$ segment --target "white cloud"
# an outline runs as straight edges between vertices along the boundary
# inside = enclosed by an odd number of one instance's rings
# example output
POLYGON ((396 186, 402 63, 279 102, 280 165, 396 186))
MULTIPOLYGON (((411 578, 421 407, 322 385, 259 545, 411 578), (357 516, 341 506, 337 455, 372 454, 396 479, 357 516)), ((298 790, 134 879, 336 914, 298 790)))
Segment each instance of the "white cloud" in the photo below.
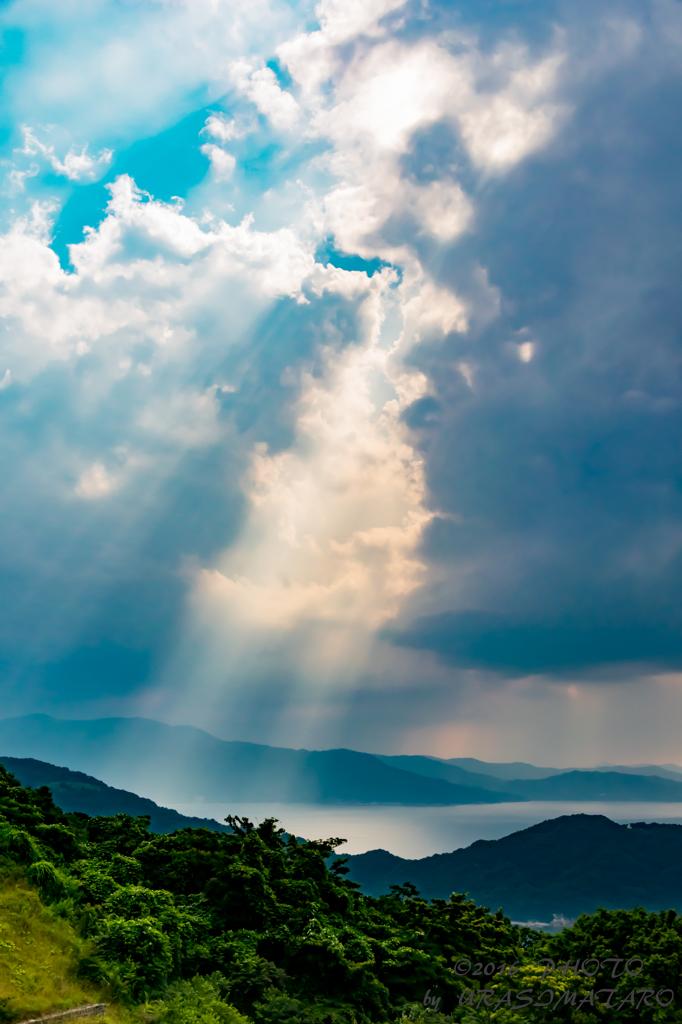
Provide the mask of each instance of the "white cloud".
POLYGON ((116 487, 116 480, 110 476, 102 462, 97 461, 82 473, 75 489, 76 495, 88 500, 103 498, 111 493, 116 487))
POLYGON ((291 35, 299 20, 285 0, 252 0, 247 4, 236 4, 231 0, 172 0, 144 5, 102 2, 94 7, 83 0, 61 6, 46 0, 34 0, 29 4, 14 5, 12 12, 4 12, 3 19, 32 39, 30 59, 8 69, 5 93, 5 113, 16 124, 57 123, 67 135, 99 140, 113 137, 133 140, 156 134, 196 107, 197 93, 208 94, 210 103, 224 95, 230 83, 229 65, 242 54, 271 54, 277 43, 291 35))
POLYGON ((214 388, 204 392, 193 391, 187 388, 170 394, 166 392, 147 402, 140 414, 137 422, 147 436, 156 436, 163 445, 185 449, 206 445, 220 438, 221 432, 218 422, 218 408, 214 395, 214 388))
POLYGON ((53 207, 35 203, 30 217, 18 220, 9 232, 0 237, 0 314, 13 328, 2 335, 2 348, 15 380, 27 381, 53 361, 69 361, 91 351, 105 357, 117 381, 132 346, 143 339, 153 342, 151 361, 188 358, 193 332, 192 322, 206 295, 212 303, 229 294, 230 280, 241 296, 240 307, 249 308, 283 295, 301 296, 301 287, 315 263, 290 228, 266 233, 254 231, 249 217, 235 227, 219 221, 207 232, 175 206, 147 199, 125 175, 112 186, 108 213, 98 230, 89 232, 84 242, 71 248, 74 274, 64 273, 49 245, 53 207), (143 260, 128 254, 129 241, 144 237, 157 255, 143 260))
POLYGON ((344 72, 335 91, 335 102, 318 115, 320 129, 353 150, 360 146, 376 153, 387 152, 400 153, 405 150, 411 134, 417 126, 439 119, 453 104, 453 98, 466 82, 463 67, 442 48, 431 41, 409 45, 390 41, 362 49, 344 72))
POLYGON ((241 545, 227 553, 219 569, 202 572, 197 580, 199 601, 216 600, 222 605, 225 620, 263 629, 287 629, 308 621, 323 621, 367 633, 396 613, 403 598, 418 585, 424 568, 414 552, 430 515, 423 506, 424 490, 421 461, 406 441, 399 419, 402 405, 394 400, 377 407, 369 382, 382 361, 372 343, 367 348, 353 349, 340 358, 330 355, 324 382, 306 376, 297 416, 298 443, 292 450, 271 456, 264 447, 256 448, 246 487, 253 503, 253 521, 241 545))
POLYGON ((26 179, 36 177, 39 173, 40 169, 38 165, 32 162, 28 169, 24 170, 12 169, 7 176, 10 183, 10 192, 15 191, 23 191, 25 188, 26 179))
POLYGON ((264 445, 242 448, 241 458, 250 465, 242 483, 254 510, 240 543, 195 575, 194 604, 200 618, 223 637, 227 620, 265 638, 312 623, 337 633, 336 649, 369 642, 373 631, 397 612, 406 596, 419 586, 425 570, 416 551, 431 514, 426 506, 422 461, 409 442, 400 416, 408 404, 425 392, 426 378, 405 368, 397 349, 421 332, 456 329, 464 314, 457 300, 432 286, 415 299, 413 283, 396 293, 398 274, 389 268, 372 276, 317 264, 292 227, 259 233, 249 217, 235 226, 216 220, 204 228, 175 205, 156 201, 138 190, 130 177, 122 176, 110 188, 111 198, 104 221, 71 250, 74 273, 64 274, 50 246, 50 208, 36 205, 32 215, 0 238, 0 315, 13 324, 0 345, 16 379, 26 385, 54 361, 74 367, 71 415, 88 419, 112 402, 121 381, 131 381, 124 406, 117 406, 117 435, 107 438, 107 454, 85 460, 77 445, 53 460, 54 485, 65 488, 74 464, 79 465, 77 484, 70 491, 85 503, 120 500, 133 488, 153 490, 182 453, 224 441, 231 428, 220 417, 219 396, 238 393, 238 382, 198 388, 191 374, 192 361, 204 345, 215 345, 197 329, 209 307, 220 312, 223 352, 239 339, 238 325, 247 307, 258 317, 278 298, 290 297, 320 304, 320 323, 325 324, 324 303, 338 295, 354 307, 359 335, 341 350, 334 333, 321 336, 323 375, 293 365, 290 381, 300 394, 295 407, 296 442, 290 449, 272 454, 264 445), (404 332, 386 326, 388 316, 397 317, 404 332), (136 255, 143 239, 148 256, 136 255))
POLYGON ((384 35, 378 23, 387 15, 404 7, 406 0, 376 0, 372 5, 359 0, 323 0, 315 8, 320 24, 320 30, 309 33, 302 33, 282 43, 277 52, 306 93, 313 93, 341 67, 343 61, 335 50, 338 46, 359 36, 374 37, 384 35))
POLYGON ((203 127, 200 134, 209 134, 220 142, 225 142, 241 138, 246 134, 246 129, 238 125, 236 119, 228 119, 222 115, 218 114, 211 114, 206 120, 204 128, 203 127))
MULTIPOLYGON (((66 155, 63 161, 55 155, 54 146, 48 146, 37 138, 30 127, 23 126, 24 146, 20 152, 29 155, 35 155, 39 153, 49 162, 55 172, 73 181, 94 180, 102 174, 111 161, 113 154, 113 150, 105 149, 96 157, 89 156, 87 152, 88 144, 84 145, 79 153, 72 147, 66 155)), ((23 172, 25 178, 30 172, 23 172)))
POLYGON ((471 225, 474 213, 472 203, 458 183, 437 181, 420 188, 415 188, 411 193, 406 187, 405 194, 407 200, 412 199, 411 205, 414 209, 418 222, 423 226, 423 230, 431 234, 442 242, 448 242, 463 234, 471 225))
MULTIPOLYGON (((326 691, 352 684, 372 661, 376 630, 399 611, 407 597, 424 582, 426 567, 417 553, 424 530, 433 516, 426 506, 422 459, 410 444, 400 417, 407 404, 423 393, 427 381, 392 361, 392 347, 382 343, 381 324, 392 299, 375 277, 369 290, 365 278, 364 329, 361 342, 340 353, 328 348, 322 377, 303 373, 301 396, 296 407, 296 441, 287 451, 272 454, 265 445, 256 445, 243 485, 251 502, 251 514, 240 540, 213 565, 195 572, 187 637, 200 637, 202 657, 194 678, 205 699, 212 701, 212 679, 220 680, 221 701, 264 671, 292 672, 308 716, 326 691), (398 396, 385 400, 379 396, 388 387, 398 396)), ((300 719, 295 723, 297 742, 306 742, 300 719)), ((339 271, 335 271, 329 283, 337 288, 339 271)))
MULTIPOLYGON (((427 378, 405 365, 404 357, 420 338, 466 329, 466 312, 455 296, 429 282, 411 281, 396 288, 395 272, 386 269, 369 280, 365 274, 317 265, 312 280, 315 295, 338 294, 358 303, 360 329, 356 343, 341 352, 328 345, 322 374, 301 373, 302 389, 296 407, 296 437, 291 448, 272 454, 265 444, 256 445, 243 483, 252 511, 241 539, 212 566, 198 569, 193 577, 192 617, 188 635, 200 636, 204 660, 202 679, 216 672, 226 685, 238 687, 245 672, 260 672, 271 656, 280 670, 289 667, 314 703, 324 689, 347 685, 374 660, 396 673, 398 660, 375 638, 376 630, 394 617, 426 578, 426 568, 418 552, 424 530, 435 514, 428 506, 422 458, 414 448, 401 418, 406 408, 429 390, 427 378), (265 660, 256 667, 254 652, 259 650, 265 660)), ((295 373, 288 369, 285 384, 295 385, 295 373)))
POLYGON ((494 172, 504 171, 544 145, 552 136, 567 112, 565 107, 546 100, 551 96, 557 80, 558 73, 565 59, 564 54, 556 53, 533 65, 527 64, 527 52, 522 49, 502 47, 497 56, 497 63, 504 68, 508 78, 505 88, 491 95, 480 92, 473 97, 469 109, 463 108, 457 113, 462 134, 474 162, 487 171, 494 172))
MULTIPOLYGON (((371 4, 364 3, 363 0, 321 0, 315 10, 321 26, 320 33, 324 38, 327 45, 339 44, 360 35, 375 35, 381 32, 378 23, 387 15, 404 7, 406 0, 376 0, 371 4)), ((313 33, 313 39, 318 33, 313 33)))
POLYGON ((467 311, 462 301, 446 289, 438 288, 431 282, 426 281, 415 287, 416 294, 404 304, 403 310, 406 326, 412 331, 413 335, 421 337, 434 328, 445 334, 455 331, 462 332, 466 330, 468 325, 467 311))
POLYGON ((267 117, 277 130, 291 131, 296 126, 300 115, 299 105, 291 94, 281 89, 274 71, 267 66, 253 70, 249 63, 237 62, 233 65, 232 72, 237 86, 255 105, 261 114, 267 117))
POLYGON ((417 230, 447 245, 474 226, 476 207, 456 177, 456 168, 443 168, 438 180, 418 182, 407 177, 401 160, 410 152, 414 132, 441 124, 460 137, 475 166, 484 174, 502 174, 548 142, 566 116, 566 107, 554 99, 565 57, 558 40, 553 51, 540 59, 532 58, 525 48, 504 43, 488 54, 479 50, 475 38, 461 36, 455 54, 433 38, 404 43, 387 37, 376 23, 382 14, 401 5, 373 6, 365 24, 356 5, 337 3, 320 9, 321 30, 281 45, 278 55, 301 88, 310 131, 329 139, 334 146, 325 163, 338 182, 325 196, 326 227, 344 250, 410 264, 416 258, 407 233, 397 242, 396 224, 407 219, 417 230), (349 32, 358 34, 349 60, 341 57, 336 42, 350 38, 349 32), (320 88, 330 78, 334 89, 320 88))
MULTIPOLYGON (((467 39, 454 54, 435 41, 399 42, 388 38, 385 20, 404 6, 397 0, 372 5, 331 0, 318 6, 320 30, 290 39, 278 52, 300 88, 300 103, 257 58, 226 59, 235 48, 212 49, 210 60, 278 130, 329 139, 331 155, 318 161, 331 185, 314 199, 321 216, 302 209, 298 224, 257 232, 249 216, 236 226, 211 219, 201 225, 178 206, 151 200, 124 174, 112 187, 106 219, 71 251, 75 274, 64 275, 47 243, 50 210, 39 208, 0 240, 0 313, 18 325, 5 349, 14 380, 27 381, 52 361, 71 362, 89 355, 101 361, 100 377, 89 377, 81 402, 98 402, 123 378, 134 378, 141 392, 127 413, 126 428, 142 452, 180 451, 217 442, 222 435, 215 387, 201 388, 183 379, 183 365, 201 342, 195 325, 204 306, 228 301, 255 309, 284 296, 315 302, 337 293, 355 305, 364 336, 342 354, 328 347, 323 378, 289 372, 303 386, 296 410, 296 444, 282 453, 255 450, 244 486, 253 503, 253 520, 242 541, 224 560, 197 576, 197 601, 210 592, 218 605, 265 631, 311 620, 366 633, 397 613, 405 596, 418 586, 424 570, 415 552, 429 517, 421 463, 401 425, 401 412, 429 388, 424 376, 407 370, 403 361, 413 346, 428 337, 464 331, 474 313, 461 298, 433 282, 419 261, 411 236, 449 244, 475 226, 475 204, 450 170, 434 182, 409 179, 401 165, 416 130, 443 122, 460 132, 474 162, 484 171, 499 173, 545 143, 556 126, 559 108, 552 98, 562 60, 558 52, 536 61, 518 46, 483 54, 467 39), (318 267, 300 236, 313 226, 316 236, 332 233, 342 249, 403 262, 405 276, 399 289, 395 273, 384 271, 369 282, 365 274, 318 267), (155 255, 135 256, 139 237, 155 255), (408 234, 388 230, 396 222, 411 225, 408 234), (350 58, 341 59, 338 47, 351 41, 350 58), (143 359, 134 353, 139 343, 150 346, 143 359), (492 69, 496 87, 482 84, 492 69), (331 76, 331 88, 318 89, 331 76)), ((90 157, 86 146, 61 157, 31 129, 25 128, 25 155, 40 155, 69 180, 93 179, 111 159, 110 149, 90 157)), ((251 130, 239 117, 212 113, 202 130, 215 181, 229 178, 237 161, 223 146, 251 130)), ((76 494, 89 499, 115 493, 119 479, 99 458, 81 473, 76 494)), ((174 32, 193 17, 206 29, 213 16, 203 4, 193 12, 181 5, 165 28, 174 32)), ((118 40, 118 55, 132 61, 133 50, 118 40)))
POLYGON ((214 144, 207 143, 201 146, 201 152, 208 156, 211 162, 214 178, 218 181, 229 179, 233 174, 236 164, 236 158, 231 154, 214 144))
MULTIPOLYGON (((295 410, 295 442, 286 451, 272 452, 264 445, 256 446, 242 485, 251 503, 251 514, 240 540, 214 564, 194 570, 191 632, 200 637, 206 667, 211 662, 223 685, 238 686, 240 677, 255 669, 257 651, 271 651, 279 667, 289 666, 297 678, 340 685, 376 656, 375 630, 396 615, 424 581, 426 569, 418 553, 423 530, 435 515, 428 503, 421 459, 411 444, 400 419, 407 406, 429 391, 428 379, 406 368, 405 358, 420 341, 466 330, 473 319, 480 323, 498 314, 500 298, 482 267, 476 270, 476 308, 433 280, 421 263, 413 239, 425 238, 447 245, 475 227, 475 205, 450 167, 436 180, 419 181, 406 175, 403 164, 416 130, 443 123, 459 134, 474 163, 484 174, 500 174, 546 143, 564 113, 553 99, 562 58, 558 51, 537 61, 521 48, 504 47, 483 55, 473 39, 463 40, 456 54, 433 41, 399 42, 389 39, 380 19, 403 6, 400 2, 369 5, 335 1, 317 7, 320 31, 300 35, 279 47, 277 54, 296 82, 298 100, 281 90, 273 72, 242 60, 231 67, 240 89, 277 128, 326 138, 333 148, 315 165, 328 173, 330 183, 316 206, 315 232, 332 236, 341 250, 402 263, 403 283, 387 270, 371 278, 332 267, 309 269, 309 296, 343 295, 359 306, 360 338, 342 353, 328 346, 322 374, 300 376, 302 388, 295 410), (354 41, 342 57, 338 44, 354 41)), ((232 130, 219 123, 209 130, 221 143, 232 130)), ((472 388, 474 365, 461 361, 460 370, 472 388)), ((297 371, 290 366, 282 378, 285 386, 296 386, 297 371)), ((385 651, 378 660, 394 663, 385 651)))

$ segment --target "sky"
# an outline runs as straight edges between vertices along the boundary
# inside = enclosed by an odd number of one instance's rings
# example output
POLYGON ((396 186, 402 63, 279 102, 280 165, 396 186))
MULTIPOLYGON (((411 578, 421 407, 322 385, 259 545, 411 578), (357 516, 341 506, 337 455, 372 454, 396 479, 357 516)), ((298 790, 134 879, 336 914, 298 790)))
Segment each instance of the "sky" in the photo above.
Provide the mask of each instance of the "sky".
POLYGON ((682 3, 676 0, 248 0, 2 0, 0 128, 0 706, 2 717, 40 712, 67 719, 134 715, 198 726, 220 737, 281 745, 577 765, 682 761, 682 453, 681 449, 682 3))

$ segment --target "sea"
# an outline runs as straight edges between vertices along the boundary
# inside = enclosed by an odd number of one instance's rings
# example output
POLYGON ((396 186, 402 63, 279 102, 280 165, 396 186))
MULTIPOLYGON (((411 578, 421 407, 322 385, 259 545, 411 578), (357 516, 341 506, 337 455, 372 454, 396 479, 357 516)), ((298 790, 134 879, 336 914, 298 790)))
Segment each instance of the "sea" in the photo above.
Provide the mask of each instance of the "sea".
POLYGON ((243 816, 257 824, 269 817, 277 818, 286 831, 307 839, 344 838, 346 842, 337 853, 357 854, 376 849, 383 849, 406 859, 416 859, 465 847, 477 840, 497 839, 546 820, 564 815, 580 814, 603 815, 618 823, 659 822, 682 824, 682 803, 622 802, 550 802, 546 801, 472 805, 412 807, 389 805, 329 805, 286 803, 169 803, 166 798, 164 805, 173 807, 182 814, 216 819, 222 823, 228 814, 243 816))

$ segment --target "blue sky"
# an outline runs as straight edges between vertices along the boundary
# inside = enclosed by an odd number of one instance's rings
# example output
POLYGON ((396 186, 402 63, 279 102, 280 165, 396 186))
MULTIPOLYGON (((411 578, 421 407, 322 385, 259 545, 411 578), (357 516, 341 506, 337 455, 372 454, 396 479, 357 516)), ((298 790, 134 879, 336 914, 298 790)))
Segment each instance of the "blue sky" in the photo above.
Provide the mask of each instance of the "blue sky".
POLYGON ((0 137, 0 420, 1 426, 0 647, 5 715, 44 711, 63 717, 139 715, 205 727, 219 736, 279 744, 569 763, 680 761, 682 645, 682 468, 680 406, 680 217, 682 7, 677 0, 477 3, 327 0, 314 4, 113 0, 61 4, 16 0, 0 5, 3 62, 0 137))

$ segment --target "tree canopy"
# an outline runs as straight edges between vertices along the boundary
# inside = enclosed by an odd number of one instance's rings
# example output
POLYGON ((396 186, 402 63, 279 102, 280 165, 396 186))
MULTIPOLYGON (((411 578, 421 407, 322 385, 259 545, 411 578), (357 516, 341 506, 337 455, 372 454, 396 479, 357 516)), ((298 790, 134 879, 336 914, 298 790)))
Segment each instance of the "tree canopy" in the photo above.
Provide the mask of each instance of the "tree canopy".
POLYGON ((382 1024, 394 1021, 465 1022, 575 1021, 682 1021, 674 999, 681 994, 682 920, 674 911, 651 915, 642 910, 600 911, 554 937, 512 924, 500 909, 494 913, 457 893, 445 899, 422 900, 413 884, 393 885, 387 894, 370 898, 348 879, 344 857, 327 863, 340 838, 300 841, 270 818, 258 825, 243 817, 227 817, 230 833, 188 827, 170 834, 149 833, 149 818, 120 814, 104 818, 61 812, 47 788, 26 789, 0 765, 0 849, 6 870, 19 865, 54 914, 69 918, 87 942, 76 967, 80 975, 129 1008, 152 1002, 157 1019, 164 1024, 238 1024, 245 1017, 256 1024, 382 1024), (613 990, 611 996, 596 995, 596 990, 613 990), (620 962, 613 978, 612 960, 620 962))

